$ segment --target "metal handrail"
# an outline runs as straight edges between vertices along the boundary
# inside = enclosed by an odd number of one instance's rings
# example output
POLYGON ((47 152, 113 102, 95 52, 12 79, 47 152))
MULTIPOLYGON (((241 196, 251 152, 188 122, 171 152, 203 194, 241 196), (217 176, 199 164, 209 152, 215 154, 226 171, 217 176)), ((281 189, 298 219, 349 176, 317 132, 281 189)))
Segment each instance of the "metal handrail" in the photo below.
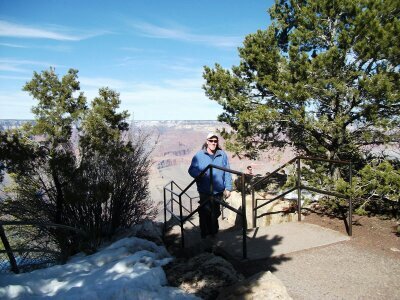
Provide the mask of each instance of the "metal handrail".
MULTIPOLYGON (((197 197, 199 196, 192 197, 188 194, 186 193, 188 189, 183 190, 176 182, 172 180, 163 187, 164 193, 164 197, 167 190, 171 195, 169 202, 164 204, 164 206, 168 205, 169 203, 173 201, 178 204, 180 203, 172 196, 173 194, 174 195, 178 197, 185 195, 189 198, 190 202, 190 209, 188 209, 185 207, 182 208, 189 212, 189 213, 193 211, 193 199, 199 198, 197 197), (173 186, 176 186, 181 192, 179 194, 173 191, 173 186), (167 187, 170 186, 170 188, 167 187)), ((173 212, 173 203, 171 203, 171 209, 173 212)))
POLYGON ((266 176, 262 178, 253 184, 251 186, 252 189, 256 187, 259 184, 265 181, 271 177, 279 171, 295 161, 296 161, 297 157, 295 157, 278 168, 266 176))
POLYGON ((281 198, 291 192, 297 189, 298 193, 297 205, 298 221, 301 221, 301 191, 306 190, 339 198, 343 198, 348 200, 349 204, 348 215, 348 226, 345 227, 349 236, 352 236, 352 197, 336 192, 326 191, 319 189, 307 186, 301 184, 301 170, 300 163, 302 159, 305 160, 320 161, 333 163, 338 164, 344 164, 349 165, 349 182, 352 187, 352 162, 344 160, 334 160, 322 158, 317 158, 302 156, 297 156, 290 160, 266 176, 251 185, 252 201, 252 209, 253 227, 256 228, 256 219, 262 216, 257 216, 257 210, 266 205, 272 202, 281 198), (259 206, 257 206, 257 201, 262 199, 255 199, 255 190, 258 185, 268 180, 279 171, 294 162, 296 162, 297 166, 297 182, 296 186, 271 199, 259 206))
POLYGON ((88 234, 84 231, 80 229, 71 226, 60 224, 53 223, 49 222, 45 222, 27 221, 6 221, 0 220, 0 225, 28 225, 40 227, 52 227, 64 229, 74 231, 82 235, 86 235, 88 234))
POLYGON ((246 209, 245 192, 245 174, 241 172, 215 165, 210 164, 195 178, 190 182, 186 188, 182 189, 173 181, 171 181, 164 186, 164 234, 167 230, 167 220, 166 215, 167 211, 175 218, 180 221, 181 235, 181 245, 184 249, 184 231, 183 224, 187 221, 203 207, 210 202, 213 204, 214 202, 218 203, 224 207, 229 209, 240 215, 242 217, 243 253, 243 258, 247 259, 247 238, 246 234, 247 230, 246 209), (213 169, 217 169, 237 175, 241 177, 242 195, 242 211, 239 211, 223 201, 219 201, 213 197, 214 193, 213 182, 213 169), (182 211, 183 207, 181 198, 184 195, 188 196, 191 200, 198 197, 190 197, 186 192, 210 169, 210 193, 212 197, 198 206, 195 210, 192 210, 192 203, 189 215, 183 218, 182 211), (175 215, 173 208, 173 201, 177 202, 172 195, 178 196, 179 212, 179 216, 175 215), (167 203, 167 199, 166 195, 168 191, 171 195, 171 200, 174 200, 167 203), (173 185, 176 185, 182 192, 178 193, 173 190, 173 185), (171 210, 166 207, 171 202, 171 210))
MULTIPOLYGON (((9 259, 11 270, 12 271, 17 274, 20 272, 17 262, 15 258, 14 252, 20 252, 22 249, 12 249, 9 242, 3 226, 4 225, 8 226, 9 225, 25 226, 26 225, 30 226, 45 227, 52 227, 64 229, 73 231, 84 236, 88 235, 85 231, 66 225, 61 224, 40 222, 30 221, 6 221, 0 220, 0 238, 4 246, 5 250, 2 250, 1 253, 6 253, 9 259)), ((50 252, 45 250, 31 249, 23 249, 27 252, 39 252, 37 251, 46 252, 50 252)))
MULTIPOLYGON (((286 195, 292 192, 298 188, 296 187, 294 187, 271 199, 267 199, 267 202, 264 203, 259 206, 257 206, 256 205, 255 210, 257 210, 280 198, 281 198, 286 195)), ((255 199, 258 200, 265 200, 263 199, 255 199)))

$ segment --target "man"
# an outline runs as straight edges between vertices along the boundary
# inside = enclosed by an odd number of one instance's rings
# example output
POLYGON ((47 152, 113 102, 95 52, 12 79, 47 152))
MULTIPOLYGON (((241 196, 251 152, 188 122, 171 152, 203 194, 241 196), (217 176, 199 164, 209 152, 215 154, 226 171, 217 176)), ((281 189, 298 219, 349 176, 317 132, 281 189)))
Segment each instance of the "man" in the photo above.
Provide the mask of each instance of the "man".
MULTIPOLYGON (((209 201, 211 198, 210 183, 210 169, 202 177, 197 179, 197 187, 200 197, 200 205, 208 201, 209 202, 202 207, 199 212, 201 235, 203 239, 210 235, 213 238, 219 229, 218 218, 221 214, 220 209, 220 205, 217 203, 209 201)), ((212 164, 226 168, 230 168, 227 154, 220 148, 218 143, 219 141, 218 136, 214 133, 209 133, 207 136, 206 141, 201 150, 197 152, 193 158, 188 171, 191 176, 195 179, 208 165, 212 164)), ((232 180, 231 173, 214 168, 212 171, 213 175, 213 193, 214 199, 222 201, 223 197, 229 198, 232 188, 232 180)))
POLYGON ((253 171, 252 166, 248 165, 250 166, 247 166, 246 170, 247 168, 246 173, 248 175, 253 175, 253 171))
POLYGON ((251 165, 247 166, 245 174, 249 176, 246 176, 245 179, 245 192, 249 194, 251 193, 251 185, 253 178, 253 170, 251 165))

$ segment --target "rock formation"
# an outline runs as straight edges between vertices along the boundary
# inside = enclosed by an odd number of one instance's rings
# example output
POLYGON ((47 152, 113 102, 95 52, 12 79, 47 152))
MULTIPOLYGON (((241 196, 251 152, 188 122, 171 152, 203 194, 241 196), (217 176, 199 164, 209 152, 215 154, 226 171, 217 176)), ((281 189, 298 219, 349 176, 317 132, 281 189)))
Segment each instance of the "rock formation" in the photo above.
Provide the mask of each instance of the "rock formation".
MULTIPOLYGON (((257 219, 257 226, 266 226, 288 222, 297 221, 297 213, 293 209, 293 202, 285 199, 278 199, 264 206, 257 211, 257 215, 262 217, 257 219)), ((242 196, 240 192, 234 192, 231 193, 231 197, 226 200, 229 205, 241 211, 242 209, 242 196)), ((224 218, 228 223, 241 226, 242 222, 241 217, 231 210, 225 209, 224 212, 224 218)), ((248 228, 252 228, 252 195, 246 195, 246 215, 248 228)), ((255 199, 262 199, 256 202, 258 206, 275 197, 274 195, 256 192, 255 199)))
POLYGON ((204 299, 215 299, 219 292, 220 288, 232 285, 243 279, 243 276, 237 273, 231 264, 224 259, 213 254, 205 252, 189 259, 177 259, 168 265, 164 267, 169 283, 184 290, 189 293, 192 293, 204 299))
POLYGON ((265 300, 288 299, 292 299, 287 292, 286 288, 280 280, 269 271, 267 272, 262 272, 258 273, 239 283, 223 289, 220 292, 217 299, 224 300, 242 300, 261 299, 265 300))

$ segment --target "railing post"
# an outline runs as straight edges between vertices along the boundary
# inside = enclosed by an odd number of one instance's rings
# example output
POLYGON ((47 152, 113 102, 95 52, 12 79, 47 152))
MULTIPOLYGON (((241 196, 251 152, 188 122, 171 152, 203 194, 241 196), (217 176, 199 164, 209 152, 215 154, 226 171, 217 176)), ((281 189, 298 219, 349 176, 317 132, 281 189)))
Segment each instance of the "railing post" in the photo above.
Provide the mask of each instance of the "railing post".
POLYGON ((210 167, 210 198, 211 216, 211 231, 214 232, 215 228, 213 228, 214 226, 215 213, 214 204, 215 206, 214 199, 214 195, 213 178, 213 167, 210 167))
POLYGON ((170 190, 171 190, 170 194, 171 196, 170 200, 171 198, 171 210, 172 214, 174 212, 173 209, 173 201, 174 203, 173 198, 174 196, 172 192, 173 190, 173 183, 171 180, 170 190))
POLYGON ((213 193, 213 189, 214 191, 213 186, 213 167, 210 167, 210 192, 211 196, 213 193))
POLYGON ((352 181, 352 163, 350 162, 349 166, 349 170, 350 174, 349 175, 349 179, 351 191, 349 199, 349 214, 348 212, 349 217, 347 218, 349 218, 348 223, 349 221, 349 231, 348 235, 351 236, 352 236, 352 194, 353 190, 352 181))
POLYGON ((181 247, 184 248, 184 236, 183 221, 182 204, 182 198, 181 200, 182 196, 180 194, 179 197, 179 205, 180 219, 181 235, 181 247))
MULTIPOLYGON (((222 205, 220 206, 221 214, 221 218, 223 221, 224 217, 224 208, 226 208, 222 205)), ((225 202, 225 198, 224 197, 226 196, 223 195, 223 199, 225 202)))
POLYGON ((18 266, 16 260, 14 256, 11 248, 5 233, 3 226, 0 223, 0 236, 3 243, 5 249, 9 258, 11 269, 14 273, 18 274, 19 272, 18 266))
POLYGON ((164 228, 163 233, 164 237, 167 230, 167 217, 166 215, 167 211, 166 204, 167 206, 166 201, 166 193, 165 186, 163 190, 164 207, 164 228))
POLYGON ((255 203, 255 189, 253 185, 251 192, 252 192, 252 227, 255 228, 256 228, 256 216, 257 218, 255 207, 256 206, 255 203))
POLYGON ((297 184, 298 196, 297 205, 298 221, 301 221, 301 169, 300 158, 298 158, 297 161, 297 184))
POLYGON ((192 200, 193 200, 191 196, 190 199, 190 213, 192 213, 193 209, 192 200))
POLYGON ((242 174, 241 176, 242 196, 242 224, 243 230, 242 228, 243 239, 242 244, 243 242, 243 259, 246 259, 247 257, 247 224, 246 207, 246 203, 245 184, 245 174, 242 174))

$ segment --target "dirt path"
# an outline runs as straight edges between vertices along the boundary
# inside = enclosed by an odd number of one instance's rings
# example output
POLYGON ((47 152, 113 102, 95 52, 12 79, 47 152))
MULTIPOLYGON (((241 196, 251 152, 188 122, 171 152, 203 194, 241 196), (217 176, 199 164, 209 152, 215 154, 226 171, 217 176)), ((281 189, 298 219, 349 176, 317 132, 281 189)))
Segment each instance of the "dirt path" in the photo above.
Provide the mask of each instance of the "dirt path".
MULTIPOLYGON (((376 218, 361 217, 355 216, 353 226, 353 236, 351 240, 323 247, 311 249, 285 255, 284 260, 282 257, 269 259, 246 264, 238 267, 245 277, 264 270, 271 270, 285 285, 290 295, 295 299, 400 299, 400 238, 395 232, 396 222, 392 220, 380 220, 376 218)), ((340 231, 344 231, 344 226, 342 221, 312 214, 306 217, 307 222, 323 226, 340 231)))

